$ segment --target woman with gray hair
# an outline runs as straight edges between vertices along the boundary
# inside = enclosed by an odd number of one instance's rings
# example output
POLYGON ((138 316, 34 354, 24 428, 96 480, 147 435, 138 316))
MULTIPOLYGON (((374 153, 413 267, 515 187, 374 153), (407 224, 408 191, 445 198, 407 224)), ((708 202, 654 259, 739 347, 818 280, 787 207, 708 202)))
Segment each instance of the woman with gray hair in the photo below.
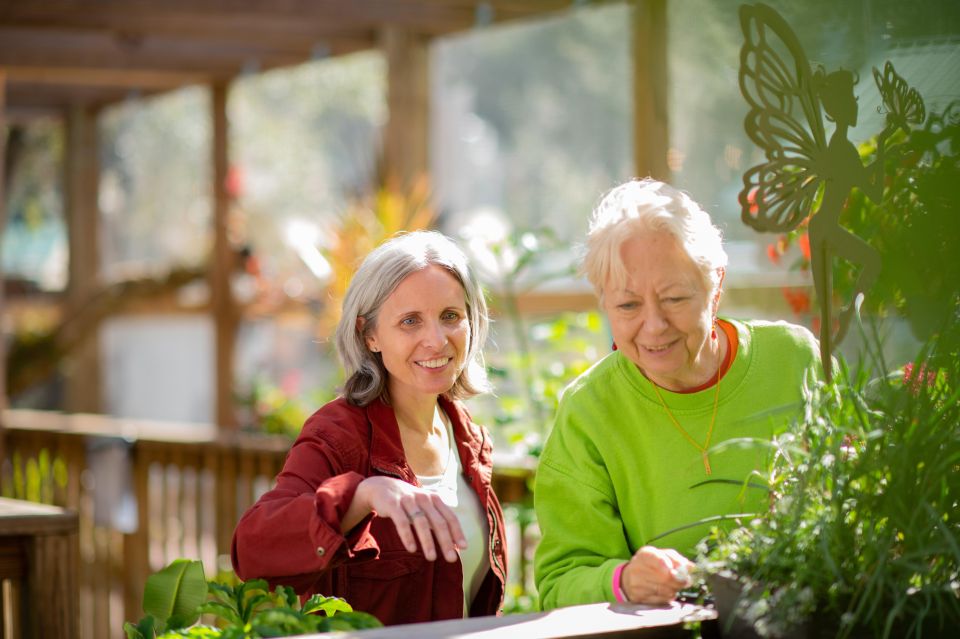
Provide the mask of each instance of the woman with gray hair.
POLYGON ((422 231, 395 236, 367 255, 348 288, 335 341, 347 378, 342 395, 310 416, 290 452, 274 487, 243 515, 234 534, 232 560, 240 578, 266 578, 271 584, 292 585, 303 598, 315 593, 345 597, 355 609, 372 613, 387 625, 498 613, 503 601, 506 559, 503 513, 490 485, 492 471, 490 435, 473 421, 460 400, 488 390, 481 352, 489 329, 484 295, 460 248, 440 233, 422 231))
POLYGON ((661 182, 647 179, 624 183, 603 196, 591 220, 583 269, 596 292, 614 337, 614 351, 573 381, 563 392, 554 426, 542 453, 536 478, 535 505, 542 536, 536 552, 535 575, 542 608, 603 601, 667 604, 687 585, 696 544, 709 530, 708 519, 763 509, 765 493, 745 487, 752 474, 765 468, 765 454, 756 449, 721 444, 742 438, 770 438, 785 428, 801 406, 803 387, 820 375, 817 342, 807 329, 783 322, 740 321, 718 317, 727 260, 719 232, 706 212, 687 195, 661 182))

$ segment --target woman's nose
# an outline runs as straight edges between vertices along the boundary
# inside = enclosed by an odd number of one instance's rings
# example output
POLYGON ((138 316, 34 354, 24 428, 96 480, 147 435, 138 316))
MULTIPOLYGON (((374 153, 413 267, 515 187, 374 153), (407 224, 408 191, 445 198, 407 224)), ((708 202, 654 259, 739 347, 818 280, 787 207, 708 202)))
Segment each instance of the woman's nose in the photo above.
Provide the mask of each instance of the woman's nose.
POLYGON ((427 346, 439 349, 446 345, 448 340, 445 328, 440 322, 432 322, 427 324, 423 342, 427 346))
POLYGON ((668 324, 666 316, 663 312, 661 307, 657 304, 647 304, 644 309, 643 322, 643 327, 650 332, 658 332, 664 329, 668 324))

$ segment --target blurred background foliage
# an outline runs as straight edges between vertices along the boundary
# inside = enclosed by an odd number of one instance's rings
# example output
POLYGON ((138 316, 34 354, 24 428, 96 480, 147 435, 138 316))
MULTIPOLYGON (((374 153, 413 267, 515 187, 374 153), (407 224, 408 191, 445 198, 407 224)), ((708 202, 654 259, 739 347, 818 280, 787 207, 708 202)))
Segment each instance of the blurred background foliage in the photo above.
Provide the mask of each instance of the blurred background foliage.
MULTIPOLYGON (((341 377, 328 340, 350 275, 364 253, 397 230, 433 226, 460 240, 470 253, 491 295, 494 319, 487 357, 498 394, 473 401, 478 418, 494 427, 501 450, 534 450, 549 427, 560 387, 610 349, 608 337, 584 281, 571 271, 591 207, 606 188, 633 175, 631 10, 627 3, 596 7, 577 2, 571 10, 552 18, 476 29, 438 40, 430 47, 431 173, 405 192, 384 181, 380 165, 381 130, 386 118, 386 66, 379 52, 359 53, 260 74, 254 67, 231 87, 228 103, 230 123, 230 238, 238 257, 233 290, 244 309, 237 349, 236 389, 244 423, 295 432, 301 416, 332 395, 341 377), (545 291, 571 303, 539 308, 528 301, 545 291)), ((736 200, 742 171, 756 159, 741 127, 745 108, 735 84, 741 38, 734 0, 695 0, 667 5, 670 163, 675 182, 704 204, 725 231, 731 256, 726 313, 735 316, 810 319, 809 277, 789 270, 793 255, 803 259, 802 236, 779 238, 767 254, 767 241, 742 227, 736 200)), ((210 97, 199 87, 147 99, 135 94, 100 117, 101 156, 102 274, 105 283, 148 277, 162 280, 177 271, 201 273, 210 249, 210 97)), ((943 72, 957 56, 960 15, 957 3, 866 0, 851 3, 771 1, 795 28, 814 64, 865 70, 887 57, 939 114, 960 91, 957 75, 943 72)), ((913 185, 911 200, 883 202, 889 216, 852 197, 845 220, 857 234, 890 246, 900 264, 911 264, 917 247, 933 246, 944 254, 944 270, 922 274, 908 267, 885 270, 869 308, 878 315, 903 315, 920 334, 941 314, 956 261, 945 256, 958 226, 948 223, 955 161, 942 153, 956 132, 948 119, 912 136, 889 167, 896 179, 913 185)), ((43 121, 10 130, 8 212, 2 254, 8 287, 32 298, 9 318, 16 344, 58 356, 52 336, 60 324, 55 301, 66 285, 66 238, 62 197, 63 127, 43 121)), ((179 333, 164 334, 166 317, 150 325, 172 356, 194 363, 177 372, 196 393, 188 399, 163 384, 164 364, 143 351, 142 336, 121 318, 104 322, 106 411, 122 417, 210 420, 212 412, 209 371, 208 317, 179 315, 179 333), (143 397, 141 405, 114 402, 114 398, 143 397), (155 371, 142 381, 136 371, 155 371)), ((60 392, 55 379, 14 397, 14 405, 57 408, 60 392)), ((878 130, 872 85, 860 82, 862 136, 878 130)), ((202 281, 176 285, 177 308, 200 309, 206 295, 202 281)))

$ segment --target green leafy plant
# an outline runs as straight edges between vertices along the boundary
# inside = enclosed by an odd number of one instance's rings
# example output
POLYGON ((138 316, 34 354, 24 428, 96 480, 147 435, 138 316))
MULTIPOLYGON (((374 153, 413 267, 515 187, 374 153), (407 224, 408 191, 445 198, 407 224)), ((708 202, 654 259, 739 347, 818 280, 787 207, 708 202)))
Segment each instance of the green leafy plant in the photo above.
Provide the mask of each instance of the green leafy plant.
POLYGON ((534 456, 538 454, 543 438, 554 417, 560 392, 567 383, 589 367, 598 357, 599 346, 605 342, 603 323, 598 312, 529 313, 521 309, 522 303, 558 280, 572 276, 574 271, 570 257, 571 247, 548 228, 530 229, 503 229, 503 233, 487 237, 478 232, 466 239, 466 247, 473 261, 488 283, 492 314, 494 318, 492 335, 495 346, 488 349, 488 372, 496 387, 496 405, 482 407, 477 411, 480 420, 493 426, 513 445, 524 448, 534 456))
POLYGON ((771 508, 730 531, 718 526, 701 545, 699 563, 720 599, 725 590, 733 591, 735 604, 727 618, 756 636, 870 637, 941 636, 960 623, 960 361, 955 353, 939 353, 932 347, 914 364, 895 374, 872 378, 863 372, 850 382, 841 379, 813 390, 804 415, 788 434, 774 442, 775 457, 768 480, 771 508), (941 368, 932 368, 931 361, 941 361, 941 368))
POLYGON ((246 392, 236 393, 235 400, 242 422, 250 428, 269 434, 279 434, 294 438, 298 435, 305 421, 314 409, 329 401, 333 397, 326 397, 319 391, 310 394, 309 401, 299 398, 292 389, 288 390, 282 385, 275 385, 257 377, 246 392))
POLYGON ((128 639, 170 639, 176 637, 230 639, 252 639, 381 627, 381 623, 370 614, 356 611, 342 598, 314 595, 301 605, 299 597, 290 586, 278 586, 272 593, 266 580, 252 580, 231 585, 214 581, 206 582, 201 562, 179 559, 147 579, 143 602, 145 617, 136 624, 128 622, 123 626, 128 639), (196 623, 202 615, 211 615, 221 623, 220 627, 196 623))

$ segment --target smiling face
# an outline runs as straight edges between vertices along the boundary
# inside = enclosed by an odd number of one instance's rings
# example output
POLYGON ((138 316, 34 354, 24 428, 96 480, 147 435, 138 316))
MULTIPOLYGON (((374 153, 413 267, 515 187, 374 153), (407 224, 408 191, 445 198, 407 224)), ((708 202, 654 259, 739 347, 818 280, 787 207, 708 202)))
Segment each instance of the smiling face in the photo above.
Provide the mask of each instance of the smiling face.
POLYGON ((618 282, 611 276, 603 287, 603 307, 610 323, 614 339, 619 350, 642 370, 646 377, 662 388, 678 391, 696 387, 708 381, 717 371, 719 348, 711 337, 713 318, 719 298, 719 289, 712 295, 700 270, 684 250, 677 239, 666 230, 642 231, 621 244, 620 254, 626 274, 626 281, 618 282))
POLYGON ((384 302, 378 314, 376 326, 367 334, 366 343, 370 349, 381 354, 383 363, 389 375, 388 387, 391 398, 429 399, 446 392, 454 385, 465 364, 470 342, 470 328, 463 287, 450 272, 437 265, 431 265, 406 277, 384 302))

